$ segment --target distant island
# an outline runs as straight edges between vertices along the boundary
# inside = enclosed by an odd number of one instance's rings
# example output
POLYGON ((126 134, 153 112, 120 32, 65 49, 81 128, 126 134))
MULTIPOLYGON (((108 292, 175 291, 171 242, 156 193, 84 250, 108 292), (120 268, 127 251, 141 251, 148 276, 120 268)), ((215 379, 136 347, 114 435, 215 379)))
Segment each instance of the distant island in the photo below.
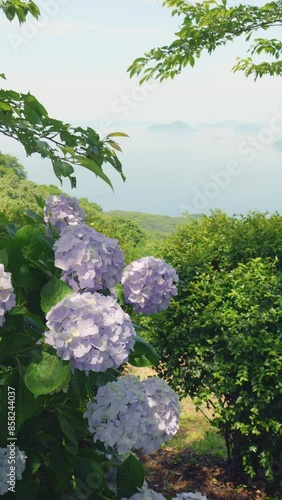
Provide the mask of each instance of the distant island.
POLYGON ((174 122, 166 124, 159 124, 153 125, 147 128, 147 131, 153 133, 190 133, 195 132, 195 129, 186 123, 182 121, 174 121, 174 122))

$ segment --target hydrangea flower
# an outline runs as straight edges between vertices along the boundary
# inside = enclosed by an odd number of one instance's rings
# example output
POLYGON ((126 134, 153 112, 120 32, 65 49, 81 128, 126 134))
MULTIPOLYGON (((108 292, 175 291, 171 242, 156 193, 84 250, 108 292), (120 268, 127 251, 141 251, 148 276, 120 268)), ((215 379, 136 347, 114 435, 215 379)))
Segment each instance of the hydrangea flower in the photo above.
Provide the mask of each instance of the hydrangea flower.
POLYGON ((154 491, 150 489, 145 485, 140 489, 140 493, 137 493, 132 496, 128 499, 124 498, 121 499, 123 500, 166 500, 164 496, 161 494, 154 491))
MULTIPOLYGON (((3 495, 8 492, 9 485, 7 482, 9 478, 8 474, 12 471, 10 470, 11 464, 8 463, 9 457, 12 457, 12 454, 9 448, 0 448, 0 495, 3 495)), ((15 446, 15 458, 13 454, 13 458, 15 459, 15 464, 12 465, 15 467, 15 476, 16 480, 22 479, 22 473, 24 472, 26 464, 26 459, 27 457, 23 451, 19 450, 19 448, 15 446)))
POLYGON ((180 405, 178 396, 172 388, 163 380, 158 377, 150 377, 142 381, 141 383, 146 394, 147 400, 150 408, 150 412, 153 416, 150 428, 150 420, 148 420, 148 434, 151 435, 151 447, 149 442, 147 448, 148 452, 160 447, 162 443, 172 438, 177 432, 179 425, 180 405))
MULTIPOLYGON (((46 205, 44 209, 44 221, 48 224, 52 224, 60 232, 65 228, 69 226, 75 226, 83 222, 84 222, 85 216, 84 210, 80 207, 77 198, 73 197, 69 197, 62 194, 58 195, 53 195, 49 196, 46 200, 46 205)), ((47 235, 52 235, 51 227, 47 227, 47 235)))
POLYGON ((206 496, 203 495, 199 492, 194 493, 190 492, 185 493, 177 494, 178 495, 171 500, 208 500, 206 496))
POLYGON ((127 360, 129 351, 133 348, 135 340, 135 331, 129 317, 112 297, 102 295, 98 293, 74 293, 53 306, 46 316, 48 331, 44 333, 46 343, 52 345, 61 359, 70 361, 72 371, 76 368, 83 371, 104 371, 110 368, 117 368, 127 360))
POLYGON ((3 325, 5 321, 4 314, 16 305, 16 298, 14 292, 13 294, 13 289, 11 281, 11 273, 4 271, 4 265, 0 263, 0 326, 4 326, 3 325))
POLYGON ((178 397, 174 391, 163 381, 156 377, 141 382, 136 376, 125 376, 98 389, 95 402, 88 402, 84 417, 88 419, 89 431, 94 434, 94 442, 99 441, 103 442, 106 448, 110 447, 120 453, 128 452, 132 449, 144 449, 146 454, 160 447, 163 442, 169 439, 177 432, 179 419, 180 409, 178 397))
POLYGON ((135 312, 147 315, 156 313, 166 309, 169 305, 171 298, 177 294, 177 289, 175 283, 178 283, 178 277, 174 269, 162 259, 157 259, 154 257, 143 257, 128 265, 123 271, 122 280, 124 294, 126 302, 133 305, 135 312))
POLYGON ((122 271, 125 265, 123 252, 118 246, 118 241, 114 239, 109 238, 83 223, 78 226, 70 227, 64 230, 54 246, 55 256, 55 266, 63 270, 62 279, 75 291, 82 290, 92 292, 98 291, 104 288, 111 289, 121 280, 122 271))

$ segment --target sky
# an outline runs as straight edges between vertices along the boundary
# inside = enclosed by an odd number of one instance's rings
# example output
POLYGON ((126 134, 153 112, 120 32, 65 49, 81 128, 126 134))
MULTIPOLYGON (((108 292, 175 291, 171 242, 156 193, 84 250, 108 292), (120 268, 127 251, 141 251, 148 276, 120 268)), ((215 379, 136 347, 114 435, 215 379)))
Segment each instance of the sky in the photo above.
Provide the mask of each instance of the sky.
MULTIPOLYGON (((20 28, 16 20, 10 23, 2 15, 0 19, 1 39, 1 71, 7 75, 4 87, 34 94, 45 106, 51 116, 77 125, 92 126, 104 136, 111 131, 124 131, 131 137, 120 141, 123 149, 122 160, 127 181, 124 185, 116 174, 107 169, 115 187, 115 194, 87 172, 77 172, 78 190, 71 192, 67 183, 63 183, 64 190, 78 196, 84 196, 101 204, 105 210, 119 209, 180 215, 181 211, 200 211, 199 204, 195 203, 196 194, 200 192, 208 200, 203 210, 221 208, 229 212, 252 209, 281 210, 280 197, 271 195, 261 203, 263 189, 270 169, 275 193, 282 178, 279 171, 282 155, 274 151, 272 144, 259 136, 257 145, 248 147, 255 148, 255 158, 250 162, 246 151, 249 137, 212 129, 208 136, 200 124, 232 120, 249 123, 258 122, 271 131, 273 142, 282 136, 281 129, 273 132, 271 123, 282 110, 280 78, 266 77, 255 82, 241 74, 233 74, 231 70, 238 55, 246 56, 246 43, 240 40, 221 48, 211 56, 205 55, 198 61, 194 69, 186 69, 176 80, 159 83, 152 81, 140 88, 137 79, 130 79, 126 70, 134 59, 154 47, 169 43, 179 26, 179 19, 171 17, 170 9, 162 7, 162 2, 156 0, 57 0, 40 0, 39 5, 43 14, 38 22, 32 18, 20 28), (181 119, 199 131, 192 141, 185 138, 152 137, 147 131, 148 126, 155 123, 168 123, 181 119), (235 159, 241 164, 247 164, 242 175, 227 172, 227 163, 235 159), (230 179, 228 185, 222 189, 210 176, 225 170, 230 179), (220 189, 216 195, 210 196, 207 185, 213 181, 220 189)), ((26 159, 23 149, 15 141, 0 137, 0 150, 17 155, 26 168, 30 179, 40 183, 52 183, 59 185, 48 161, 42 161, 39 156, 26 159)), ((260 0, 255 4, 265 3, 260 0)))

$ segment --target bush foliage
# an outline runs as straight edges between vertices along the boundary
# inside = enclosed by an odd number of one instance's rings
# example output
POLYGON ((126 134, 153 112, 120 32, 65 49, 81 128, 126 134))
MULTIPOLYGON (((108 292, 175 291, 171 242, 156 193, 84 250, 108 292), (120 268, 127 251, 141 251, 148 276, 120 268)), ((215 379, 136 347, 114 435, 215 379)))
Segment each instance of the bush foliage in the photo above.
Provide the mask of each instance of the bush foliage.
POLYGON ((228 217, 219 211, 211 215, 180 229, 177 234, 172 236, 162 255, 176 270, 179 276, 178 296, 173 300, 168 310, 148 321, 152 330, 152 338, 162 357, 159 372, 182 396, 190 394, 198 406, 204 403, 213 409, 214 418, 212 422, 225 438, 230 456, 236 459, 248 475, 253 476, 262 471, 269 484, 282 482, 281 469, 277 464, 281 465, 282 431, 282 301, 281 293, 282 279, 282 216, 253 213, 243 217, 228 217))

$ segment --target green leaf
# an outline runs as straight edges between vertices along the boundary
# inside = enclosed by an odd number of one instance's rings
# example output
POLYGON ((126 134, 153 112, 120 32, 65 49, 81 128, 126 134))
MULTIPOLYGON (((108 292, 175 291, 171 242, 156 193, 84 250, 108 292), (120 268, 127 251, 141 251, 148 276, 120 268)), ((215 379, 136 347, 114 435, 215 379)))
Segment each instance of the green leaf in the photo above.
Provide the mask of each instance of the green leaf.
POLYGON ((75 158, 78 162, 80 164, 97 175, 99 177, 102 179, 113 189, 113 188, 112 184, 110 180, 103 171, 101 167, 93 160, 87 158, 83 156, 77 155, 76 154, 75 158))
POLYGON ((59 410, 57 413, 60 426, 62 431, 67 438, 76 446, 78 445, 78 439, 71 424, 70 423, 59 410))
POLYGON ((0 249, 0 264, 1 262, 4 266, 5 269, 8 265, 9 260, 8 255, 6 249, 0 249))
POLYGON ((83 415, 81 411, 74 408, 62 407, 58 409, 57 414, 61 429, 64 434, 70 441, 72 443, 77 447, 80 440, 84 438, 87 431, 87 421, 83 417, 83 415))
POLYGON ((30 364, 27 369, 24 377, 27 388, 33 393, 36 398, 40 395, 49 393, 54 391, 63 384, 63 383, 69 375, 70 367, 68 363, 64 362, 55 354, 50 354, 43 351, 41 354, 41 359, 37 362, 35 361, 30 364))
POLYGON ((4 111, 11 111, 11 107, 7 104, 3 102, 0 102, 0 109, 2 109, 4 111))
POLYGON ((129 498, 139 491, 137 490, 142 487, 144 482, 144 470, 142 465, 139 461, 134 455, 131 455, 122 463, 117 472, 116 487, 117 485, 117 500, 119 500, 122 498, 129 498))
POLYGON ((140 336, 136 336, 136 339, 133 351, 130 352, 128 362, 134 366, 139 367, 153 366, 157 365, 160 360, 160 357, 154 349, 140 336))
POLYGON ((11 334, 4 336, 0 342, 0 364, 12 355, 18 355, 20 351, 25 351, 29 349, 31 350, 34 346, 34 340, 29 336, 24 333, 14 333, 16 334, 11 334))
POLYGON ((6 80, 5 74, 3 73, 1 73, 0 75, 0 79, 1 78, 6 80))
POLYGON ((98 387, 98 388, 103 386, 110 382, 116 381, 118 377, 113 374, 108 372, 100 372, 96 374, 96 379, 95 386, 98 387))
POLYGON ((129 137, 126 133, 120 132, 113 132, 115 133, 111 133, 107 135, 107 139, 109 137, 129 137))
POLYGON ((59 179, 61 176, 65 177, 69 177, 74 171, 73 166, 68 163, 59 159, 58 159, 53 162, 53 168, 56 175, 59 179))
POLYGON ((73 290, 68 287, 64 282, 57 278, 53 277, 49 281, 41 290, 41 306, 42 310, 46 313, 54 306, 66 297, 72 294, 73 290))
POLYGON ((24 255, 29 258, 37 261, 39 256, 44 248, 44 247, 38 236, 44 234, 43 231, 40 227, 33 225, 25 225, 16 232, 14 238, 15 243, 22 249, 24 255))
MULTIPOLYGON (((88 493, 97 492, 102 490, 104 486, 104 476, 103 471, 100 465, 94 460, 89 457, 76 457, 75 468, 75 478, 80 480, 88 493)), ((100 496, 96 496, 97 500, 100 496)))
POLYGON ((23 422, 24 422, 31 417, 37 413, 41 411, 35 398, 31 391, 27 389, 23 379, 20 377, 18 390, 17 393, 17 411, 16 415, 17 419, 17 429, 19 429, 23 422))

